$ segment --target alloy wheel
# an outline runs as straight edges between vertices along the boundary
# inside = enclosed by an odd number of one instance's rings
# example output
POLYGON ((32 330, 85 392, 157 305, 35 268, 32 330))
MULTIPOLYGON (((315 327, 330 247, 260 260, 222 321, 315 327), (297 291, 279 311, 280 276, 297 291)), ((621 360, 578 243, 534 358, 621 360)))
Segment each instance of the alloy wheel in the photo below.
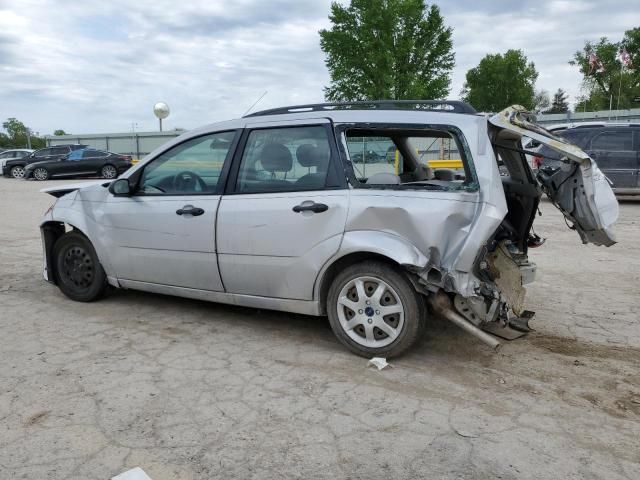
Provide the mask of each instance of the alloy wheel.
POLYGON ((11 174, 13 178, 19 179, 24 178, 25 172, 25 171, 24 167, 20 166, 14 166, 11 170, 11 174))
POLYGON ((377 348, 389 345, 399 336, 403 329, 405 318, 405 309, 397 292, 389 284, 378 278, 367 276, 361 276, 348 281, 341 290, 337 301, 338 319, 343 330, 352 340, 363 346, 377 348))
POLYGON ((117 171, 115 167, 111 165, 105 165, 102 169, 102 174, 103 178, 110 179, 114 179, 117 175, 117 171))
POLYGON ((43 168, 36 168, 33 173, 35 179, 41 181, 45 180, 49 177, 47 170, 43 168))

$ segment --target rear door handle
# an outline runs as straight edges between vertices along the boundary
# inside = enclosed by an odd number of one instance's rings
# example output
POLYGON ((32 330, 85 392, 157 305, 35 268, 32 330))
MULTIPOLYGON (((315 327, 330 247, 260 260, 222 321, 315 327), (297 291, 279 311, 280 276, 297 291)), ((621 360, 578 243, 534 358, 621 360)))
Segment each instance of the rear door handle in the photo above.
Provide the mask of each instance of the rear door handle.
POLYGON ((186 205, 180 209, 176 210, 176 214, 181 215, 186 215, 199 216, 205 213, 204 209, 197 207, 192 206, 194 205, 186 205))
POLYGON ((327 211, 329 207, 325 204, 321 203, 316 203, 312 201, 306 201, 298 205, 294 206, 292 210, 297 213, 306 211, 310 211, 316 213, 321 213, 327 211))

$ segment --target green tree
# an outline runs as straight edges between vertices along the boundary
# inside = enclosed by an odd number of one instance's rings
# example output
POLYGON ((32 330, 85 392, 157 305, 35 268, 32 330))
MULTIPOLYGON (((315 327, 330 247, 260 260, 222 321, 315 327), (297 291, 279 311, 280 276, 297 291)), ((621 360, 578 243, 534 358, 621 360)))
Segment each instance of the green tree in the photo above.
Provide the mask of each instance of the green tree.
POLYGON ((60 136, 67 135, 69 134, 62 129, 58 129, 53 132, 54 137, 55 136, 60 136))
POLYGON ((550 108, 543 113, 553 114, 558 113, 564 113, 569 110, 569 106, 567 101, 568 95, 564 90, 560 88, 554 95, 550 108))
POLYGON ((606 37, 602 37, 597 43, 587 41, 582 50, 576 52, 569 64, 578 67, 583 77, 583 87, 585 94, 575 106, 575 111, 609 109, 610 103, 613 109, 638 108, 637 104, 633 102, 634 97, 640 96, 640 27, 625 31, 623 38, 620 42, 610 42, 606 37), (630 57, 632 66, 624 69, 617 56, 621 48, 625 48, 630 57), (590 65, 589 58, 592 53, 595 54, 600 64, 596 66, 590 65))
POLYGON ((534 112, 539 113, 549 108, 551 103, 549 96, 549 91, 542 89, 535 93, 534 98, 534 112))
POLYGON ((478 66, 469 70, 466 75, 466 80, 461 94, 462 98, 473 106, 479 111, 490 112, 496 112, 514 104, 521 105, 528 109, 533 110, 536 105, 536 99, 534 87, 538 75, 533 62, 529 62, 521 50, 514 50, 510 49, 504 54, 488 54, 480 62, 478 66))
POLYGON ((30 141, 32 148, 41 148, 45 146, 45 139, 33 134, 24 123, 13 117, 11 117, 1 124, 6 133, 0 134, 0 146, 5 147, 23 148, 28 146, 30 141))
POLYGON ((325 97, 331 101, 347 101, 381 99, 440 99, 446 97, 449 91, 451 71, 454 65, 454 57, 452 41, 452 29, 445 26, 439 9, 436 5, 429 6, 422 0, 351 0, 347 7, 337 2, 332 3, 329 18, 333 27, 320 31, 320 45, 326 56, 325 62, 329 70, 331 82, 325 89, 325 97))

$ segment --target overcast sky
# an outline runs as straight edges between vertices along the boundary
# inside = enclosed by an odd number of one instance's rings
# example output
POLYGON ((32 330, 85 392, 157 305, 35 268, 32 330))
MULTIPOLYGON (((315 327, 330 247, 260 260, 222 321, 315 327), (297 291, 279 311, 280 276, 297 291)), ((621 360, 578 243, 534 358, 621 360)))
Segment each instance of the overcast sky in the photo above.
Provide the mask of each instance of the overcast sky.
MULTIPOLYGON (((156 101, 166 101, 173 111, 165 122, 166 128, 188 128, 241 116, 265 90, 269 92, 256 108, 261 109, 277 106, 321 101, 328 77, 317 31, 328 26, 329 0, 134 0, 0 0, 0 121, 15 116, 43 135, 59 128, 75 133, 114 132, 131 131, 134 121, 136 130, 147 131, 158 128, 151 108, 156 101)), ((618 42, 626 29, 640 25, 639 0, 444 0, 436 2, 441 8, 447 25, 453 27, 456 64, 449 98, 458 99, 466 71, 476 65, 485 54, 503 52, 510 48, 521 48, 539 71, 537 87, 552 91, 562 87, 574 97, 580 93, 580 74, 566 63, 585 41, 605 36, 618 42)))

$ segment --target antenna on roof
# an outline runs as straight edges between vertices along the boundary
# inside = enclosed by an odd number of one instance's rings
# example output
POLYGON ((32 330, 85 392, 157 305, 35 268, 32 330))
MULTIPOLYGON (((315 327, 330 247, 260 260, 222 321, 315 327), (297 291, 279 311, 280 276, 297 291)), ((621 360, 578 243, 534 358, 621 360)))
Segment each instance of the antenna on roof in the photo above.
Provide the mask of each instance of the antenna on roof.
POLYGON ((242 116, 246 116, 248 112, 250 112, 262 99, 267 95, 268 91, 265 91, 249 108, 242 116))

